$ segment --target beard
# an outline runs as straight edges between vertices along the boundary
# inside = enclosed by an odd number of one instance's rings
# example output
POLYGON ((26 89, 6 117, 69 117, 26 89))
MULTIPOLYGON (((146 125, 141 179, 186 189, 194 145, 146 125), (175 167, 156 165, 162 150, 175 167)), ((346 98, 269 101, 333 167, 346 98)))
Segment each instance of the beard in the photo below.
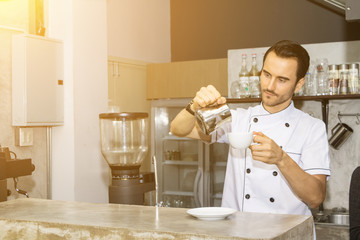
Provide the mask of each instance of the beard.
POLYGON ((286 93, 281 95, 271 90, 267 89, 262 89, 261 87, 261 97, 262 101, 265 106, 274 107, 282 104, 288 101, 292 98, 296 86, 294 86, 291 90, 286 93), (265 93, 270 93, 271 95, 271 96, 264 94, 265 93))

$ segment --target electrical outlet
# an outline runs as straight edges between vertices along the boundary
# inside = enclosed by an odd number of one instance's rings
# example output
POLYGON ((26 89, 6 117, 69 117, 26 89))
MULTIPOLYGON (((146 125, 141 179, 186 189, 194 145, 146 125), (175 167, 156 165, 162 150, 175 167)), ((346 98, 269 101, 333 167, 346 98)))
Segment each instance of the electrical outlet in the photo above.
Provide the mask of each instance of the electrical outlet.
POLYGON ((32 146, 33 144, 33 128, 16 128, 15 140, 15 144, 18 146, 32 146))

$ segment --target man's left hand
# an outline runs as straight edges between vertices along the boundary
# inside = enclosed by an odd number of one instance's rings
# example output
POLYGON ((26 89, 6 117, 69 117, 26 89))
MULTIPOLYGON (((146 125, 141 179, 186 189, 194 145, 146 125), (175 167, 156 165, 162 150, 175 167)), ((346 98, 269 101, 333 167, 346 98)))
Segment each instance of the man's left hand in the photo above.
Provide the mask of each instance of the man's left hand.
POLYGON ((253 140, 255 144, 251 145, 250 147, 252 154, 253 159, 256 160, 261 161, 268 164, 278 164, 282 161, 284 156, 284 152, 281 147, 276 144, 273 140, 262 133, 260 132, 253 132, 254 136, 253 140))

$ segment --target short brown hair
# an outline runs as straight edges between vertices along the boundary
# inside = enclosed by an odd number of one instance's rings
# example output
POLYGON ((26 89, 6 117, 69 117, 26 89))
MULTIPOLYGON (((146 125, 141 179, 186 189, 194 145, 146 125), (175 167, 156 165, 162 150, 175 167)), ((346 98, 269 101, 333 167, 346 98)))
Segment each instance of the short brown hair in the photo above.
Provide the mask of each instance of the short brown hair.
POLYGON ((297 71, 296 75, 297 77, 297 81, 298 81, 305 76, 307 71, 309 67, 310 58, 308 52, 301 45, 296 42, 288 40, 283 40, 278 42, 268 49, 265 54, 263 59, 263 63, 264 63, 267 56, 270 52, 274 51, 277 56, 284 58, 294 58, 296 59, 298 64, 297 67, 297 71))

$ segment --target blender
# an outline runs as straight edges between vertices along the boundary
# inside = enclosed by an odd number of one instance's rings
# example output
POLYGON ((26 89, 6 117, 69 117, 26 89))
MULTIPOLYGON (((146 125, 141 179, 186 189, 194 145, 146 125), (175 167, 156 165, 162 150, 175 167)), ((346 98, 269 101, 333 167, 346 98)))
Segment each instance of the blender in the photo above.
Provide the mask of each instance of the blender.
POLYGON ((148 151, 148 114, 136 112, 123 112, 121 113, 99 113, 101 141, 101 151, 104 158, 107 162, 111 170, 112 178, 112 182, 109 188, 109 203, 115 203, 137 205, 144 205, 144 193, 155 190, 154 173, 150 172, 140 173, 140 167, 142 162, 146 156, 148 151))

